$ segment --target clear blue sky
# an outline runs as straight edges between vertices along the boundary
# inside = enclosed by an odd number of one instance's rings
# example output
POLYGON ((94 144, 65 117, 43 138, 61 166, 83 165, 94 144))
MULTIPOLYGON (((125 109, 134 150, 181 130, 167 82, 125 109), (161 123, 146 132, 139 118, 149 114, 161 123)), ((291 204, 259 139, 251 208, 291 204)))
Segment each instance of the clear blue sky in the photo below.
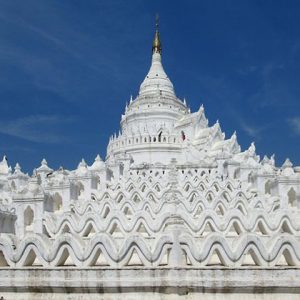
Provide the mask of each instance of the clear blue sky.
POLYGON ((185 97, 192 110, 197 110, 202 102, 211 125, 218 119, 228 138, 236 130, 240 144, 244 150, 254 139, 259 155, 276 153, 277 164, 281 164, 287 156, 296 164, 300 165, 300 1, 237 0, 233 1, 152 1, 132 0, 128 1, 74 0, 0 0, 0 155, 7 154, 10 164, 14 165, 18 161, 25 171, 31 171, 45 157, 51 167, 57 168, 61 165, 71 169, 75 168, 83 156, 90 164, 98 152, 104 158, 109 136, 119 128, 120 117, 131 94, 136 95, 140 84, 149 68, 156 11, 160 16, 160 28, 163 47, 163 61, 165 69, 174 84, 177 95, 181 98, 185 97))

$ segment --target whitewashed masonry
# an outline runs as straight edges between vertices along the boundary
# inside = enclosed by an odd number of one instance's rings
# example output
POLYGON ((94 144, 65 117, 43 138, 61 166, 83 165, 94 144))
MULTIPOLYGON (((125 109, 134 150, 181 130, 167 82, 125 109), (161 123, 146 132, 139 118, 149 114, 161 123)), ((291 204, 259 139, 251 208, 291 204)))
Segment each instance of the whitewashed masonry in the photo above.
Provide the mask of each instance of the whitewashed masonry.
POLYGON ((152 60, 150 69, 140 87, 139 94, 127 105, 121 119, 121 131, 110 138, 105 161, 98 156, 90 166, 83 159, 75 170, 51 169, 44 158, 40 167, 35 169, 32 176, 23 173, 18 163, 12 171, 5 156, 0 164, 0 268, 48 268, 53 269, 61 267, 118 269, 135 268, 142 270, 149 267, 158 270, 165 268, 191 268, 204 269, 214 266, 220 268, 279 268, 283 266, 296 268, 300 267, 300 213, 300 167, 296 167, 287 159, 281 167, 276 166, 274 156, 261 158, 256 154, 254 142, 242 152, 235 133, 227 140, 218 122, 209 126, 202 104, 198 111, 191 113, 185 101, 177 98, 172 83, 164 71, 161 60, 162 52, 158 29, 156 29, 152 50, 152 60))

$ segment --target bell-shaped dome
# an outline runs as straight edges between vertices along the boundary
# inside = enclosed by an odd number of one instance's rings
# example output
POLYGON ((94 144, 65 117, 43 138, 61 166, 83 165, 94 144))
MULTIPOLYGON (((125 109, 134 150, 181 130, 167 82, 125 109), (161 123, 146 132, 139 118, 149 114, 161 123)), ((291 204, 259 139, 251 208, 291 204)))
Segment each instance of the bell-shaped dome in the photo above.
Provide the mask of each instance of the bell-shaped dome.
POLYGON ((160 93, 158 94, 174 97, 176 98, 173 85, 164 70, 162 65, 161 58, 162 49, 158 27, 158 19, 156 25, 156 29, 154 38, 152 46, 152 61, 150 69, 147 75, 142 83, 140 87, 139 96, 146 96, 155 94, 160 93))
POLYGON ((140 87, 139 95, 142 96, 151 95, 157 93, 158 90, 160 94, 167 95, 168 95, 176 98, 173 85, 164 70, 161 61, 161 53, 157 51, 153 51, 151 67, 147 75, 142 83, 140 87))

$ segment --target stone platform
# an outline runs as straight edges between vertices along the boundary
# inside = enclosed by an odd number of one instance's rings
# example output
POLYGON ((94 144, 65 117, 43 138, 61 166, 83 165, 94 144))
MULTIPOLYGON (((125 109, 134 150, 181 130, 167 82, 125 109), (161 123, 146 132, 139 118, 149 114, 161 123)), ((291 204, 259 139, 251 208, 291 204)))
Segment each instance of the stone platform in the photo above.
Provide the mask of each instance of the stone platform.
POLYGON ((20 269, 10 268, 0 268, 0 295, 4 300, 15 299, 88 299, 133 299, 172 299, 177 298, 186 299, 211 299, 300 299, 300 268, 242 268, 237 269, 212 267, 200 269, 192 268, 140 268, 136 267, 123 269, 85 268, 80 269, 69 267, 52 269, 40 268, 24 268, 20 269))

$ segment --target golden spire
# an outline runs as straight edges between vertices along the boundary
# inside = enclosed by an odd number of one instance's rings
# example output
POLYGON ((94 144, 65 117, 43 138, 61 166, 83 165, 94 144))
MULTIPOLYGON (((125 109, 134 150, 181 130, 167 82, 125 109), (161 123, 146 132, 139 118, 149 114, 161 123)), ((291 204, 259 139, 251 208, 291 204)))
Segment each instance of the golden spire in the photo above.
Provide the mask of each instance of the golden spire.
POLYGON ((152 53, 160 53, 161 55, 162 50, 161 45, 159 33, 159 18, 157 13, 156 18, 156 26, 155 35, 152 46, 152 53))

